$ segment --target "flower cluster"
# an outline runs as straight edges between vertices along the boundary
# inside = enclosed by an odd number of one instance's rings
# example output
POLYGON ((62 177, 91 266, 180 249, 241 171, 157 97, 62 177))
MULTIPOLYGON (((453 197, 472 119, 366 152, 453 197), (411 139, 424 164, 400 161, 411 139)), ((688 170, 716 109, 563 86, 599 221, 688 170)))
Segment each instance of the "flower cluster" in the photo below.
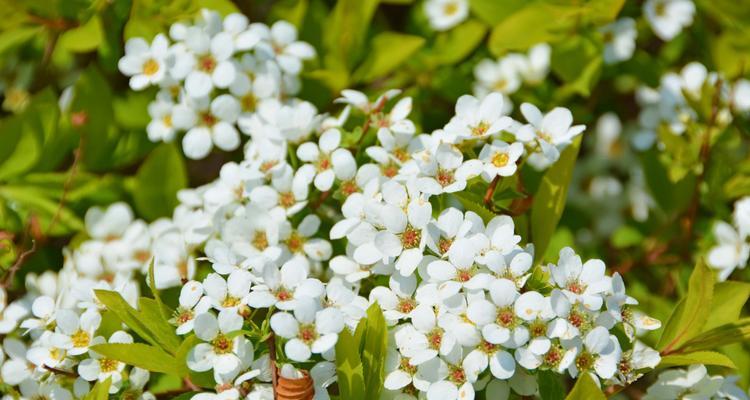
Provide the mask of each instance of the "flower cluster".
POLYGON ((168 38, 162 34, 157 35, 150 44, 141 38, 132 38, 126 43, 125 55, 119 62, 119 69, 130 78, 130 86, 137 91, 156 84, 160 89, 155 99, 148 107, 152 120, 146 129, 151 141, 173 141, 178 132, 186 132, 182 144, 185 155, 196 160, 206 157, 214 146, 222 150, 231 151, 240 147, 239 131, 252 137, 267 125, 268 118, 278 118, 280 114, 299 117, 286 123, 292 124, 307 115, 316 113, 309 103, 289 100, 300 88, 299 76, 304 61, 315 57, 315 50, 310 44, 297 40, 297 28, 285 21, 278 21, 270 27, 262 23, 250 23, 242 14, 231 14, 222 19, 219 13, 203 10, 202 19, 191 25, 176 23, 171 27, 168 38))
POLYGON ((474 76, 476 80, 473 90, 476 96, 483 97, 492 92, 497 92, 505 95, 505 111, 510 112, 512 105, 507 97, 521 88, 522 84, 534 86, 540 84, 546 77, 549 72, 550 65, 551 47, 544 42, 530 48, 528 54, 514 53, 509 53, 497 60, 485 59, 479 62, 474 69, 474 76))
POLYGON ((736 384, 740 377, 735 375, 726 377, 719 375, 709 375, 705 366, 697 364, 685 369, 675 369, 666 371, 660 374, 657 381, 651 386, 643 397, 644 400, 668 400, 678 398, 695 398, 717 400, 746 400, 749 396, 736 384))
POLYGON ((719 270, 718 279, 722 281, 726 280, 736 268, 744 269, 747 264, 750 253, 750 245, 747 240, 750 236, 750 197, 745 197, 735 202, 732 224, 723 221, 719 221, 713 226, 713 231, 717 244, 708 252, 707 261, 710 266, 719 270))

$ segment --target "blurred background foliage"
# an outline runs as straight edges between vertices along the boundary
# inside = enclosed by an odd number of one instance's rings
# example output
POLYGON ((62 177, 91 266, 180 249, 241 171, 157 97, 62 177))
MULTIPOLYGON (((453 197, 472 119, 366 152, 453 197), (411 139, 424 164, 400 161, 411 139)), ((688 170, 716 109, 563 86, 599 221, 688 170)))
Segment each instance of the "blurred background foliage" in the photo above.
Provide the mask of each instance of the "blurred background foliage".
MULTIPOLYGON (((588 165, 584 160, 593 147, 593 132, 597 117, 612 110, 624 121, 636 121, 639 110, 633 95, 638 85, 658 86, 661 75, 696 60, 730 79, 748 75, 750 56, 750 4, 743 0, 698 0, 694 25, 666 44, 653 35, 644 18, 637 18, 637 48, 631 60, 608 66, 602 60, 603 36, 597 29, 621 16, 640 16, 642 1, 614 0, 470 0, 471 17, 446 33, 431 30, 419 1, 405 0, 20 0, 0 0, 0 87, 2 94, 0 137, 0 263, 6 269, 23 253, 34 247, 21 273, 61 267, 63 246, 82 239, 83 215, 89 207, 126 199, 146 221, 172 214, 178 189, 211 181, 224 161, 241 159, 241 150, 231 154, 215 152, 205 160, 187 161, 176 143, 154 144, 146 138, 147 106, 157 89, 133 92, 116 68, 126 39, 141 36, 149 40, 177 21, 192 18, 202 6, 224 13, 239 11, 256 21, 288 20, 298 27, 301 39, 315 46, 318 58, 305 67, 301 97, 325 111, 343 88, 357 88, 373 94, 396 86, 415 99, 411 117, 423 132, 439 128, 449 120, 457 97, 472 92, 473 68, 483 58, 496 58, 547 41, 552 47, 551 75, 539 86, 524 88, 513 95, 514 103, 532 102, 544 110, 557 106, 570 107, 577 122, 588 125, 571 190, 585 191, 591 181, 586 168, 622 177, 632 162, 640 164, 648 190, 655 203, 646 221, 624 217, 610 233, 597 235, 593 227, 603 211, 584 198, 569 204, 544 256, 551 261, 563 246, 575 244, 582 256, 603 258, 611 270, 622 272, 632 295, 640 300, 644 311, 664 321, 684 292, 695 261, 691 255, 704 253, 709 246, 711 221, 729 218, 733 201, 750 193, 750 159, 748 155, 748 120, 739 118, 711 137, 708 155, 702 153, 701 135, 659 135, 664 145, 606 165, 588 165)), ((750 351, 732 351, 747 345, 737 344, 727 352, 739 368, 746 385, 750 376, 750 351)), ((708 95, 705 104, 695 105, 704 121, 711 116, 711 99, 708 95)), ((525 167, 524 183, 532 188, 541 176, 525 167)), ((508 207, 514 186, 507 184, 508 194, 500 207, 508 207)), ((747 280, 750 274, 744 269, 737 278, 747 280)), ((517 221, 520 231, 529 221, 517 221)))

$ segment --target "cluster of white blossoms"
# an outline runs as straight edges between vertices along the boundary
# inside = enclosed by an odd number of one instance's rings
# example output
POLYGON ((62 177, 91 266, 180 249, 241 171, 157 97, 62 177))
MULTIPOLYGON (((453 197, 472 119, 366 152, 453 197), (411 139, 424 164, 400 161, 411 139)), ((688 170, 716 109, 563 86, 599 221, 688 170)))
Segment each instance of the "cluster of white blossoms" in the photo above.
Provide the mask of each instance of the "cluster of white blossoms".
POLYGON ((692 24, 695 11, 695 5, 692 0, 647 0, 643 5, 643 12, 652 29, 656 36, 665 41, 670 41, 680 33, 685 28, 692 24))
POLYGON ((636 47, 636 40, 637 36, 636 23, 634 19, 628 17, 624 17, 599 29, 605 46, 603 54, 603 59, 606 64, 613 64, 628 60, 632 57, 636 47))
POLYGON ((424 4, 424 10, 430 25, 435 31, 446 31, 466 20, 469 15, 470 8, 468 0, 427 0, 424 4))
POLYGON ((530 48, 528 54, 516 53, 509 53, 495 61, 488 59, 481 60, 474 68, 474 76, 476 80, 473 89, 475 96, 483 97, 492 92, 502 93, 505 97, 505 111, 509 113, 513 106, 508 97, 520 89, 523 84, 534 86, 542 83, 549 73, 551 49, 547 43, 540 43, 530 48))
POLYGON ((733 400, 747 400, 749 396, 736 384, 741 377, 734 375, 725 377, 720 375, 709 375, 705 366, 698 364, 685 369, 673 369, 661 373, 656 381, 642 398, 644 400, 669 400, 681 398, 690 399, 733 400))
MULTIPOLYGON (((293 115, 300 117, 315 115, 315 110, 309 103, 297 101, 290 97, 297 93, 300 87, 299 75, 304 61, 315 57, 315 50, 310 44, 297 40, 297 29, 287 21, 278 21, 270 27, 262 23, 250 23, 243 14, 229 14, 223 20, 217 12, 203 10, 201 19, 193 25, 177 23, 170 28, 169 37, 158 34, 149 45, 143 38, 132 38, 126 43, 124 56, 119 62, 119 70, 130 77, 130 86, 135 90, 141 90, 156 84, 160 89, 148 110, 152 120, 146 128, 151 141, 173 141, 178 132, 186 132, 181 142, 185 155, 194 159, 201 159, 208 155, 214 146, 225 151, 239 149, 241 142, 239 132, 252 136, 258 126, 270 123, 267 119, 293 115)), ((288 127, 282 124, 278 129, 288 127)))
POLYGON ((750 112, 750 82, 742 78, 734 82, 728 81, 716 72, 709 72, 705 66, 697 62, 691 62, 683 67, 680 73, 669 72, 661 77, 660 84, 657 88, 641 87, 636 91, 636 99, 641 108, 638 120, 640 128, 633 139, 633 145, 638 149, 648 149, 656 142, 661 128, 674 135, 684 135, 692 123, 698 121, 699 111, 693 107, 707 96, 717 99, 715 108, 712 105, 712 116, 703 116, 715 127, 725 126, 731 122, 734 114, 750 112))
POLYGON ((732 224, 723 221, 719 221, 714 225, 713 230, 716 245, 709 250, 707 261, 710 266, 719 270, 718 279, 722 281, 726 280, 736 268, 744 269, 747 264, 750 253, 750 243, 748 240, 750 237, 750 197, 745 197, 734 203, 734 211, 732 217, 732 224))
POLYGON ((485 388, 495 394, 536 392, 535 370, 548 369, 575 377, 584 372, 610 383, 630 382, 659 361, 658 353, 637 342, 620 343, 612 331, 622 329, 632 341, 637 331, 657 328, 660 323, 629 308, 638 302, 626 295, 621 277, 606 275, 603 261, 582 261, 569 247, 561 251, 559 263, 535 267, 532 245, 523 246, 509 215, 484 221, 476 214, 434 204, 455 204, 453 195, 483 181, 490 182, 515 174, 524 159, 552 167, 560 153, 585 127, 572 125, 571 111, 559 107, 545 114, 530 104, 520 106, 527 124, 503 114, 503 97, 496 92, 480 100, 468 95, 458 99, 455 116, 441 130, 419 135, 409 116, 412 100, 393 89, 371 102, 362 92, 346 90, 337 102, 346 104, 339 118, 313 114, 309 123, 292 127, 282 116, 264 121, 244 148, 244 161, 224 164, 219 178, 207 185, 181 191, 173 217, 148 223, 135 219, 125 203, 91 209, 86 216, 88 238, 67 254, 63 270, 29 278, 28 294, 3 308, 4 353, 3 382, 17 386, 25 398, 54 391, 58 399, 81 395, 96 381, 112 380, 111 392, 150 398, 147 372, 91 351, 92 344, 134 342, 128 331, 104 329, 107 312, 94 293, 94 289, 117 290, 134 308, 151 266, 156 288, 180 290, 171 323, 179 337, 197 336, 197 344, 187 353, 187 366, 193 371, 211 373, 217 386, 194 398, 272 398, 269 348, 257 339, 274 332, 284 365, 281 374, 295 376, 295 365, 310 371, 318 397, 327 397, 326 387, 335 380, 335 347, 340 331, 354 328, 372 303, 378 302, 390 327, 386 389, 411 394, 422 392, 429 398, 463 398, 485 388), (350 113, 365 121, 361 129, 347 129, 350 113))

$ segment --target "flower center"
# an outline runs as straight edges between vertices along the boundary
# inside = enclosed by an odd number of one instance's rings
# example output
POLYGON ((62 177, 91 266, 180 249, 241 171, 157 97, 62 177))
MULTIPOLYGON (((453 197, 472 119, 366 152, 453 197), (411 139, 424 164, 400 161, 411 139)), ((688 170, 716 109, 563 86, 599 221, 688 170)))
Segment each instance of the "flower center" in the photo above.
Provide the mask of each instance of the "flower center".
POLYGON ((507 80, 501 78, 494 82, 493 87, 494 90, 499 92, 503 92, 507 86, 507 80))
POLYGON ((317 162, 317 163, 316 167, 318 172, 321 172, 327 170, 331 168, 331 162, 329 157, 325 155, 321 155, 321 156, 317 162))
POLYGON ((288 248, 289 248, 290 252, 295 253, 300 253, 303 251, 303 247, 306 240, 297 232, 293 231, 288 239, 286 243, 288 248))
POLYGON ((399 170, 399 167, 394 163, 390 163, 386 165, 384 165, 381 169, 383 175, 389 178, 396 176, 399 170))
POLYGON ((499 345, 495 345, 484 340, 479 344, 479 349, 483 352, 489 355, 493 354, 499 349, 499 345))
POLYGON ((210 55, 206 55, 201 57, 198 61, 198 69, 204 72, 209 73, 213 72, 217 65, 217 61, 210 55))
POLYGON ((445 187, 453 183, 455 180, 454 176, 452 171, 442 169, 438 169, 436 179, 441 186, 445 187))
POLYGON ((399 370, 400 369, 410 375, 414 375, 417 371, 417 367, 410 364, 408 358, 401 358, 399 366, 399 370))
POLYGON ((400 299, 398 304, 396 308, 399 312, 406 314, 410 313, 416 306, 416 302, 414 299, 408 298, 403 298, 401 299, 400 299))
POLYGON ((507 153, 503 152, 496 152, 492 158, 492 163, 494 166, 499 168, 503 167, 507 165, 509 161, 509 156, 507 153))
POLYGON ((458 386, 459 386, 466 382, 466 375, 462 368, 455 366, 450 366, 450 371, 448 377, 449 380, 458 386))
POLYGON ((578 294, 582 294, 585 290, 585 285, 582 285, 580 282, 576 281, 573 281, 569 282, 566 288, 568 290, 573 293, 578 294))
POLYGON ((454 2, 451 2, 444 5, 443 10, 445 16, 451 16, 457 13, 459 8, 458 4, 454 2))
POLYGON ((475 126, 471 128, 471 134, 476 137, 484 136, 485 134, 488 130, 490 126, 487 122, 483 121, 480 122, 475 126))
POLYGON ((232 352, 233 348, 233 344, 231 339, 220 333, 211 343, 216 354, 227 354, 232 352))
POLYGON ((194 317, 194 313, 192 310, 186 309, 181 309, 183 310, 178 310, 176 314, 175 321, 180 325, 185 323, 193 319, 194 317))
POLYGON ((251 93, 249 93, 245 95, 240 99, 241 106, 244 111, 251 112, 255 110, 257 105, 257 100, 255 96, 251 93))
POLYGON ((410 155, 409 154, 405 149, 401 148, 396 148, 393 150, 393 154, 395 158, 402 162, 406 162, 410 159, 410 155))
POLYGON ((594 356, 584 350, 576 359, 575 362, 576 366, 579 371, 585 371, 589 370, 593 366, 594 360, 594 356))
POLYGON ((78 329, 71 337, 71 339, 73 346, 79 348, 88 346, 90 342, 90 336, 85 330, 78 329))
POLYGON ((261 164, 259 168, 261 172, 266 173, 272 168, 278 164, 278 160, 269 160, 271 161, 266 161, 261 164))
POLYGON ((496 322, 501 326, 508 328, 513 326, 515 322, 515 316, 514 311, 508 308, 500 310, 497 315, 496 322))
POLYGON ((263 231, 256 231, 252 239, 251 244, 257 249, 261 250, 265 250, 268 246, 269 245, 267 237, 265 232, 263 231))
POLYGON ((301 325, 299 331, 298 338, 306 344, 310 345, 319 337, 313 325, 301 325))
POLYGON ((111 359, 105 358, 101 358, 103 359, 99 359, 100 368, 101 372, 105 373, 112 372, 116 370, 118 365, 118 361, 111 359))
POLYGON ((530 333, 532 337, 538 337, 545 336, 547 329, 547 328, 546 324, 542 321, 536 320, 530 325, 529 330, 530 333))
POLYGON ((439 328, 435 328, 427 334, 427 337, 430 348, 434 350, 439 350, 441 346, 442 341, 443 331, 439 328))
POLYGON ((281 285, 276 292, 276 298, 280 301, 287 301, 292 299, 293 297, 293 293, 281 285))
POLYGON ((404 249, 410 249, 419 247, 421 242, 421 231, 418 230, 408 225, 401 236, 402 245, 404 249))
POLYGON ((228 296, 221 302, 222 307, 234 307, 240 304, 240 299, 232 296, 228 296))
POLYGON ((173 123, 172 122, 172 117, 169 113, 168 115, 165 115, 162 119, 162 123, 167 127, 171 128, 173 123))
POLYGON ((208 112, 204 112, 206 113, 201 113, 200 117, 200 121, 204 126, 211 127, 216 124, 217 120, 217 118, 210 113, 208 112))
POLYGON ((350 181, 346 181, 341 184, 340 189, 341 193, 345 195, 346 196, 348 196, 359 191, 359 188, 355 181, 351 180, 350 181))
POLYGON ((290 192, 284 192, 279 194, 279 204, 284 208, 289 208, 293 206, 296 202, 296 200, 294 194, 290 192))
POLYGON ((553 346, 545 355, 543 360, 545 364, 551 367, 555 367, 559 364, 562 359, 562 353, 561 349, 557 346, 553 346))
POLYGON ((159 71, 160 67, 159 63, 155 60, 153 58, 149 58, 151 59, 146 60, 142 68, 143 74, 148 75, 146 76, 151 76, 155 74, 159 71))
POLYGON ((439 240, 438 247, 441 254, 445 254, 449 251, 451 246, 453 242, 453 239, 446 238, 442 238, 439 240))

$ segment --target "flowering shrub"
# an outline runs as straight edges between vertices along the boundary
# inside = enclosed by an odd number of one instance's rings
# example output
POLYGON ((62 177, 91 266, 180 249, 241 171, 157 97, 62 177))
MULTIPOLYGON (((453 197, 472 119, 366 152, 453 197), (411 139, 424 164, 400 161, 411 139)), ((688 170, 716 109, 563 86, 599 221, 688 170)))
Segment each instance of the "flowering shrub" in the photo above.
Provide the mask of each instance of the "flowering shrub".
POLYGON ((10 79, 5 92, 0 158, 0 261, 6 267, 0 290, 0 387, 5 399, 391 399, 605 399, 747 399, 750 323, 743 315, 750 292, 746 267, 750 253, 750 189, 747 138, 750 83, 744 76, 746 11, 732 5, 678 0, 560 2, 500 2, 477 0, 372 1, 294 1, 251 4, 183 0, 176 2, 123 2, 42 8, 34 4, 16 6, 23 19, 0 33, 0 53, 12 54, 5 68, 34 77, 10 79), (715 40, 709 59, 696 47, 715 40))

